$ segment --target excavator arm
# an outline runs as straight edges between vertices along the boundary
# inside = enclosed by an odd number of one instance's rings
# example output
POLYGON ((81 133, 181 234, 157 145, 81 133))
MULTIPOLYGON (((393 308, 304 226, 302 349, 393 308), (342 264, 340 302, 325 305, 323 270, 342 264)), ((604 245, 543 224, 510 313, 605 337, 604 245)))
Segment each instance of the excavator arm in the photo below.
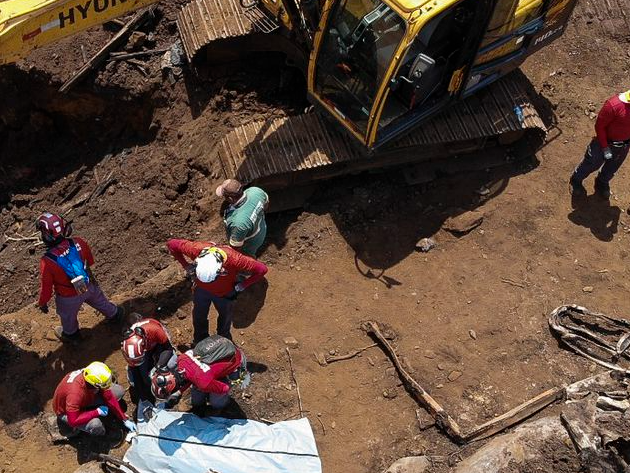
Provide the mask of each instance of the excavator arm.
POLYGON ((0 0, 0 65, 17 61, 25 56, 32 50, 94 26, 98 25, 129 12, 157 2, 159 0, 0 0))

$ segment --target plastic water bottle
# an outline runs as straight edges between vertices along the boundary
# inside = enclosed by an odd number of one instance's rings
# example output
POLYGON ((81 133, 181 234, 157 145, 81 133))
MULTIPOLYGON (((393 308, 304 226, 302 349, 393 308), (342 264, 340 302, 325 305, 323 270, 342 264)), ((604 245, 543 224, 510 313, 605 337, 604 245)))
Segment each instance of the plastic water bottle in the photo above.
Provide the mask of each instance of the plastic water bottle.
POLYGON ((521 124, 524 122, 524 117, 522 109, 520 106, 515 106, 514 109, 514 111, 518 119, 521 124))

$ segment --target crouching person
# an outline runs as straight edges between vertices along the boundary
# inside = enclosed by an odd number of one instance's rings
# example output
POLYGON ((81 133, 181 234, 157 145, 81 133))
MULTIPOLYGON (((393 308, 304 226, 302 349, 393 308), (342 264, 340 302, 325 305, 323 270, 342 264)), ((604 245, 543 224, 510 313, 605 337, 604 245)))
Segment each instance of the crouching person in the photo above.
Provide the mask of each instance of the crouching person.
POLYGON ((127 370, 129 382, 133 389, 132 401, 137 404, 141 401, 146 400, 154 404, 155 400, 151 391, 151 382, 150 375, 151 371, 158 361, 163 353, 168 353, 167 357, 170 358, 175 351, 166 328, 157 320, 150 318, 143 319, 137 314, 131 314, 136 315, 139 320, 123 333, 123 340, 121 346, 121 351, 128 365, 127 370))
POLYGON ((177 356, 176 361, 165 364, 161 363, 152 371, 151 382, 152 392, 157 399, 166 402, 167 407, 171 407, 179 401, 183 392, 191 387, 191 401, 193 409, 198 412, 208 404, 215 409, 221 409, 227 406, 230 400, 230 392, 233 387, 245 388, 249 383, 250 377, 246 367, 246 358, 242 351, 231 341, 219 335, 212 335, 199 342, 195 348, 177 356))
POLYGON ((86 367, 72 372, 65 376, 55 390, 53 400, 53 409, 59 421, 66 424, 73 429, 73 433, 80 431, 93 435, 100 436, 105 434, 106 430, 101 418, 108 416, 110 410, 124 425, 129 431, 136 431, 136 425, 128 419, 121 407, 119 401, 123 396, 125 391, 123 387, 112 382, 112 373, 108 366, 100 362, 93 362, 86 367))

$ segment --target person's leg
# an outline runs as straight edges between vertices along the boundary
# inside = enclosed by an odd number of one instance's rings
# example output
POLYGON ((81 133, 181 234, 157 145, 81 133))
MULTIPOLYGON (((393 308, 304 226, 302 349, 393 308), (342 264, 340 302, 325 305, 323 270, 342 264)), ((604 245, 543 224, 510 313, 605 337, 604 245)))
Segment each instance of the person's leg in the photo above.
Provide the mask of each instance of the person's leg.
POLYGON ((619 147, 615 147, 611 146, 610 149, 613 155, 612 159, 605 161, 597 177, 597 181, 600 183, 609 183, 624 162, 628 154, 629 146, 619 147))
POLYGON ((123 397, 125 393, 125 391, 124 387, 118 384, 114 383, 110 388, 110 389, 116 398, 117 400, 121 400, 123 397))
POLYGON ((73 433, 79 431, 85 432, 91 435, 100 436, 105 435, 106 431, 104 426, 100 418, 95 418, 91 420, 87 423, 73 428, 67 424, 67 416, 65 415, 58 416, 58 420, 66 425, 73 433))
POLYGON ((208 396, 208 402, 212 408, 217 409, 221 409, 227 406, 230 400, 229 394, 221 394, 223 395, 211 393, 208 396))
POLYGON ((211 294, 205 290, 197 287, 194 291, 193 296, 193 327, 194 331, 193 338, 193 343, 195 344, 209 336, 209 329, 208 316, 212 299, 211 294))
POLYGON ((197 408, 205 406, 207 402, 208 398, 208 394, 200 391, 195 386, 191 386, 191 403, 193 408, 197 408))
POLYGON ((105 435, 106 431, 105 427, 102 422, 100 418, 94 418, 84 425, 79 427, 79 430, 86 432, 90 435, 97 436, 101 436, 105 435))
POLYGON ((154 401, 154 396, 152 395, 151 388, 150 372, 153 367, 152 359, 149 353, 147 355, 144 362, 140 365, 133 368, 134 376, 134 389, 136 394, 140 400, 147 400, 153 403, 154 401))
POLYGON ((70 336, 77 334, 79 329, 78 314, 81 306, 85 299, 85 294, 68 297, 56 296, 55 300, 56 306, 56 311, 60 319, 63 332, 63 334, 70 336))
POLYGON ((580 185, 583 180, 589 175, 601 167, 604 162, 603 152, 601 147, 596 139, 593 139, 587 148, 582 162, 577 166, 572 175, 571 182, 574 185, 580 185))
POLYGON ((213 301, 218 312, 217 325, 217 334, 226 338, 232 340, 231 330, 233 315, 233 309, 234 301, 225 298, 213 297, 213 301))
POLYGON ((88 290, 85 294, 87 295, 86 299, 86 303, 104 315, 108 319, 113 319, 118 314, 118 307, 107 299, 100 287, 94 284, 88 284, 88 290))

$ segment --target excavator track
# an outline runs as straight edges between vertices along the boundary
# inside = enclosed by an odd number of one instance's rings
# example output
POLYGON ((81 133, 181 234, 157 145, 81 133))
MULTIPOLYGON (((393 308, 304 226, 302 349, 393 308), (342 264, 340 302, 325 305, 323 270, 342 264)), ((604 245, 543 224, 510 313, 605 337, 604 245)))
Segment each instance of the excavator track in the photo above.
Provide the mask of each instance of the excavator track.
POLYGON ((199 51, 213 42, 250 35, 258 31, 268 33, 278 28, 278 24, 258 8, 254 6, 245 10, 241 7, 239 0, 193 0, 181 9, 177 18, 177 23, 188 60, 192 61, 199 51))
POLYGON ((367 154, 359 147, 354 145, 344 132, 338 130, 317 113, 312 113, 249 123, 236 128, 221 139, 217 146, 217 153, 226 177, 235 177, 244 183, 254 183, 275 189, 304 184, 338 175, 376 168, 454 157, 464 157, 479 150, 508 145, 508 149, 527 141, 534 147, 542 143, 546 134, 545 126, 526 93, 526 79, 519 73, 513 73, 485 89, 448 109, 376 153, 367 154))

